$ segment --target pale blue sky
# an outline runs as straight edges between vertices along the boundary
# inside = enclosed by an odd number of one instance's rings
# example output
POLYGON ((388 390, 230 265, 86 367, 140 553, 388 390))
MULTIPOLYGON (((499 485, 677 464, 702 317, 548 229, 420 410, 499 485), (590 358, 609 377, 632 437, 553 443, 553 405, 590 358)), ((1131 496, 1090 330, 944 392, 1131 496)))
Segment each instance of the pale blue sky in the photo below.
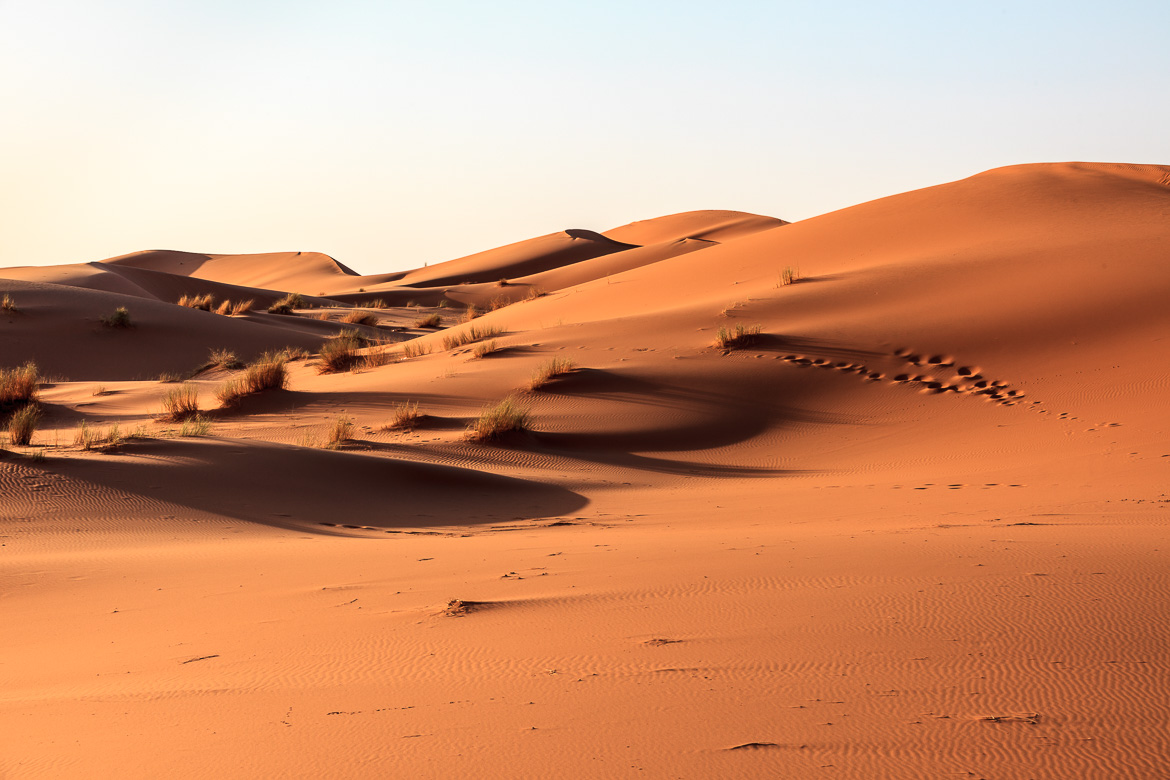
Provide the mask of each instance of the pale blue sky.
POLYGON ((391 271, 436 262, 563 228, 605 229, 627 222, 690 209, 735 208, 794 220, 1008 164, 1071 159, 1170 163, 1170 52, 1162 40, 1170 25, 1170 2, 590 2, 392 2, 272 0, 0 0, 0 266, 88 261, 150 247, 221 253, 288 250, 323 251, 362 272, 391 271))

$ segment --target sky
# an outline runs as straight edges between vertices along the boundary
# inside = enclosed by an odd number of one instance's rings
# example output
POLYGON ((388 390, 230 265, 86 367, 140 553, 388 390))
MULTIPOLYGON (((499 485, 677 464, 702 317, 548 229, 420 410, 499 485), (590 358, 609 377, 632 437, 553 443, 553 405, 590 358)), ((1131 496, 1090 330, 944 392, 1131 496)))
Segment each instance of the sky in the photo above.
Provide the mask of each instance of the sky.
POLYGON ((384 0, 0 0, 0 266, 88 262, 144 249, 229 253, 297 250, 325 252, 361 273, 389 272, 431 264, 566 228, 604 230, 633 221, 694 209, 732 209, 796 220, 1006 165, 1061 160, 1170 163, 1170 49, 1162 41, 1170 23, 1168 2, 748 2, 741 1, 431 2, 384 0))

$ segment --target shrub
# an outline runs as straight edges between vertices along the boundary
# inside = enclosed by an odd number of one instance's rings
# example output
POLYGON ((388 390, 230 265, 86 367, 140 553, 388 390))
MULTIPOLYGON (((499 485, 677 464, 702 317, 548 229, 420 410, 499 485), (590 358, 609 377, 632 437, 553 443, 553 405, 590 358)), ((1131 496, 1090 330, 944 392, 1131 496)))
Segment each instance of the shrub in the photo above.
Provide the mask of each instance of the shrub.
POLYGON ((320 351, 321 363, 318 368, 319 373, 333 373, 348 370, 358 361, 357 351, 369 345, 370 341, 356 331, 346 329, 324 343, 320 351))
POLYGON ((391 421, 383 426, 383 430, 413 430, 416 426, 421 416, 418 410, 418 402, 404 402, 395 407, 391 421))
POLYGON ((538 390, 545 386, 553 377, 571 372, 576 367, 574 362, 570 359, 561 357, 554 357, 538 366, 530 379, 529 390, 538 390))
POLYGON ((799 270, 791 266, 786 266, 779 274, 777 287, 785 286, 793 284, 801 278, 800 275, 799 270))
POLYGON ((20 311, 15 302, 10 295, 6 293, 0 300, 0 310, 9 313, 16 313, 20 311))
POLYGON ((528 430, 529 414, 527 409, 517 404, 511 396, 494 405, 485 406, 479 415, 469 428, 468 438, 473 441, 483 442, 497 439, 510 432, 520 432, 528 430))
POLYGON ((242 397, 273 389, 285 389, 288 379, 286 365, 289 359, 285 353, 267 353, 249 365, 243 375, 232 379, 219 386, 216 390, 216 397, 223 406, 228 407, 236 405, 242 397))
POLYGON ((293 309, 300 308, 306 308, 306 304, 303 296, 299 293, 289 293, 282 298, 275 302, 268 308, 268 312, 272 314, 277 314, 288 315, 293 313, 293 309))
POLYGON ((41 413, 35 404, 31 403, 15 411, 10 420, 8 430, 11 443, 15 445, 28 446, 31 442, 32 437, 39 424, 41 413))
POLYGON ((473 325, 468 328, 460 330, 453 334, 444 336, 443 345, 444 351, 500 334, 502 330, 495 326, 488 326, 480 327, 473 325))
POLYGON ((186 419, 199 413, 198 400, 198 389, 194 384, 184 383, 178 387, 167 391, 162 398, 162 405, 166 418, 175 421, 186 419))
POLYGON ((7 369, 0 369, 0 411, 19 405, 34 402, 39 391, 40 379, 38 369, 35 363, 29 362, 19 368, 7 369))
POLYGON ((324 446, 329 449, 338 449, 347 441, 351 439, 355 427, 352 419, 342 413, 334 422, 328 433, 327 439, 324 446))
POLYGON ((255 303, 254 299, 250 299, 245 301, 239 301, 233 304, 231 308, 231 316, 238 316, 246 314, 252 309, 255 303))
POLYGON ((355 324, 369 326, 376 326, 378 323, 378 319, 375 315, 365 312, 355 310, 349 312, 341 318, 341 322, 349 324, 355 324))
POLYGON ((414 323, 414 328, 437 328, 441 326, 441 316, 437 313, 433 313, 429 315, 418 319, 414 323))
POLYGON ((498 351, 497 341, 493 338, 492 340, 478 343, 473 349, 473 356, 478 359, 486 357, 488 355, 498 351))
POLYGON ((465 323, 470 322, 480 316, 477 307, 473 304, 469 304, 466 308, 460 320, 461 323, 465 323))
POLYGON ((118 307, 112 314, 101 319, 101 323, 105 326, 111 328, 119 328, 121 329, 134 327, 126 307, 118 307))
POLYGON ((734 349, 748 346, 757 342, 762 332, 762 326, 758 325, 746 326, 738 323, 733 329, 729 330, 725 327, 719 327, 715 342, 715 347, 723 349, 734 349))
POLYGON ((243 363, 238 358, 234 352, 225 348, 211 350, 209 357, 209 363, 212 368, 219 367, 227 369, 237 369, 243 367, 243 363))

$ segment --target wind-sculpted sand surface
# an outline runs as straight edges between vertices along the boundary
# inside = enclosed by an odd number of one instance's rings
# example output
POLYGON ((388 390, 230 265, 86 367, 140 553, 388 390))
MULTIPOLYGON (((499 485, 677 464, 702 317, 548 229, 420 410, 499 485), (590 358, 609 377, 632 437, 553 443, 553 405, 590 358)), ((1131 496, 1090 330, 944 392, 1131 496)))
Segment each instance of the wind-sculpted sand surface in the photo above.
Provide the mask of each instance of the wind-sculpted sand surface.
POLYGON ((568 230, 411 271, 362 276, 321 253, 222 255, 152 250, 92 264, 0 269, 0 424, 33 426, 27 446, 10 436, 0 454, 0 598, 6 619, 1 660, 2 777, 418 777, 1153 778, 1167 776, 1170 465, 1170 167, 1071 163, 1009 167, 798 222, 724 211, 682 213, 604 231, 568 230))

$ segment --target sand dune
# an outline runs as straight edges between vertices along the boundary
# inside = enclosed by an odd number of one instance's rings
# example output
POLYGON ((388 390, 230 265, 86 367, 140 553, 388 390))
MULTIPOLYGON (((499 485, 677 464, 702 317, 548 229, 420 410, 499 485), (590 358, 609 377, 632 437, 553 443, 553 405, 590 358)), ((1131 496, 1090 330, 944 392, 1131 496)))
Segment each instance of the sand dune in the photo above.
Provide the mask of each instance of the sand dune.
POLYGON ((51 378, 40 388, 41 423, 30 444, 0 452, 4 600, 9 616, 0 717, 11 742, 0 771, 14 777, 625 777, 913 777, 1150 778, 1164 774, 1167 694, 1165 523, 1170 407, 1164 403, 1170 322, 1170 167, 1069 163, 1014 166, 797 222, 727 211, 685 212, 597 233, 571 229, 428 267, 362 277, 323 254, 208 255, 149 251, 93 264, 0 270, 0 291, 15 307, 0 311, 0 368, 35 360, 51 378), (243 361, 289 346, 314 353, 287 363, 287 389, 261 390, 222 407, 216 395, 246 369, 206 365, 210 349, 231 348, 243 361), (525 428, 482 443, 466 433, 483 410, 508 397, 530 416, 525 428), (164 371, 186 377, 206 426, 163 417, 164 371), (256 299, 258 308, 235 318, 175 305, 183 294, 256 299), (331 373, 325 359, 346 327, 365 334, 331 373), (99 435, 117 424, 123 442, 74 442, 83 422, 99 435), (309 295, 289 314, 267 314, 267 304, 292 291, 309 295), (132 311, 134 329, 110 329, 99 321, 119 305, 132 311), (416 402, 417 419, 393 425, 416 402))

